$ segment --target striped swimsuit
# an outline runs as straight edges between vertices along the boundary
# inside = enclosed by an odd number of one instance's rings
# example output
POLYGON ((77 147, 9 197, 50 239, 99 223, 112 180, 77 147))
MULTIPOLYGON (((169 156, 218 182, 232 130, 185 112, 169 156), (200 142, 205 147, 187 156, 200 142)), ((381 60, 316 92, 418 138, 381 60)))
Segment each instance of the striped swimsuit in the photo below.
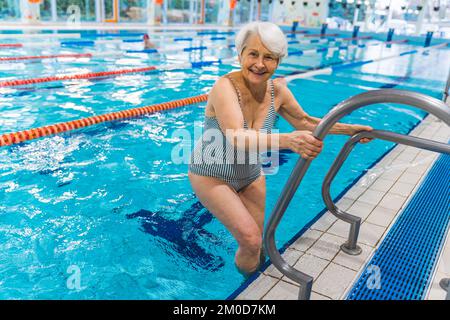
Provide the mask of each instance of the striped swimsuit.
MULTIPOLYGON (((189 171, 198 175, 219 178, 227 183, 238 192, 248 186, 260 176, 262 171, 262 164, 258 153, 254 152, 239 150, 228 141, 220 128, 217 118, 205 116, 204 128, 204 132, 201 139, 197 142, 191 157, 189 171), (216 134, 214 140, 208 132, 212 128, 216 134), (222 142, 219 149, 216 138, 222 142)), ((265 133, 270 134, 276 119, 276 113, 274 103, 274 88, 272 80, 270 80, 271 102, 267 115, 260 130, 265 133)), ((234 81, 230 76, 225 75, 232 83, 237 93, 240 106, 242 107, 242 100, 240 92, 234 81)), ((244 128, 249 129, 246 122, 244 119, 244 128)))

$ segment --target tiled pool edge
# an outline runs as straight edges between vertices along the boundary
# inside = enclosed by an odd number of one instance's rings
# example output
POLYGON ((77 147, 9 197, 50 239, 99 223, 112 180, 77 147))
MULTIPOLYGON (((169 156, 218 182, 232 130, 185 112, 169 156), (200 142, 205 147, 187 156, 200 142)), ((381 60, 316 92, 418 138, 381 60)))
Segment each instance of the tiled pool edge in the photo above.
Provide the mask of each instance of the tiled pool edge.
MULTIPOLYGON (((304 235, 289 246, 283 254, 289 262, 300 270, 312 275, 315 279, 313 287, 312 299, 343 299, 365 264, 370 258, 404 206, 408 202, 439 154, 401 145, 395 147, 386 155, 345 194, 338 203, 343 210, 349 209, 350 213, 360 215, 363 219, 359 242, 364 251, 360 256, 352 257, 342 253, 339 247, 347 239, 348 224, 339 221, 328 212, 326 213, 306 231, 304 235), (366 176, 378 170, 382 173, 371 182, 366 176), (361 186, 361 182, 367 180, 368 188, 361 186), (388 165, 392 166, 389 172, 382 172, 388 165), (410 167, 408 163, 414 160, 417 165, 410 167)), ((269 266, 266 270, 235 298, 238 299, 297 299, 298 286, 278 272, 273 266, 269 266)), ((450 133, 446 125, 432 116, 428 116, 409 133, 413 135, 447 142, 450 133)))

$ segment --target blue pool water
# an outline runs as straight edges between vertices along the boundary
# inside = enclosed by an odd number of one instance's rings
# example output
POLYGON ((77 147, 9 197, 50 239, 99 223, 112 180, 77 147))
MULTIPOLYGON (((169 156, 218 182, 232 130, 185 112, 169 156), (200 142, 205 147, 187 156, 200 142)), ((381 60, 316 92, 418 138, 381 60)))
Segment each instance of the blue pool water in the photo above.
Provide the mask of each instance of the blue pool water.
MULTIPOLYGON (((244 280, 236 270, 233 261, 236 243, 226 229, 198 203, 187 179, 187 165, 174 164, 170 154, 180 141, 176 135, 177 129, 187 129, 192 135, 202 121, 205 103, 154 114, 140 118, 90 127, 75 132, 41 139, 15 146, 0 148, 0 299, 223 299, 232 293, 244 280)), ((168 101, 208 92, 217 77, 238 68, 234 65, 215 65, 200 69, 134 74, 102 79, 47 83, 0 89, 1 134, 89 116, 168 101)), ((417 54, 377 62, 335 73, 291 82, 289 87, 305 110, 312 115, 321 117, 340 101, 362 92, 379 88, 392 88, 412 90, 440 98, 450 61, 449 49, 431 50, 428 55, 417 54)), ((234 55, 230 49, 211 49, 203 52, 156 55, 132 54, 120 57, 88 58, 0 64, 0 80, 37 77, 78 72, 95 71, 213 59, 216 55, 226 58, 234 55)), ((320 196, 321 183, 328 167, 346 140, 344 136, 328 136, 325 141, 324 151, 313 163, 282 221, 276 239, 280 248, 325 208, 320 196)), ((424 113, 412 108, 390 104, 378 104, 359 110, 344 118, 344 122, 370 125, 378 129, 407 133, 424 117, 424 113)), ((287 57, 278 70, 277 75, 287 75, 296 71, 357 59, 370 59, 410 50, 417 47, 410 44, 396 44, 389 48, 382 46, 354 49, 330 55, 298 56, 287 57)), ((332 184, 332 195, 336 197, 391 147, 391 143, 374 141, 369 144, 357 146, 332 184)), ((78 52, 95 52, 139 48, 139 44, 109 44, 92 47, 61 48, 54 46, 0 50, 0 56, 31 55, 78 52)), ((281 152, 278 174, 267 176, 267 216, 271 210, 297 159, 296 154, 281 152)), ((276 126, 282 133, 293 130, 285 120, 279 119, 276 126)), ((192 45, 215 45, 228 43, 195 40, 192 45)), ((316 45, 291 45, 295 49, 306 49, 320 46, 316 45)), ((161 46, 185 47, 191 44, 165 44, 161 46)), ((378 40, 365 40, 369 44, 378 40)))

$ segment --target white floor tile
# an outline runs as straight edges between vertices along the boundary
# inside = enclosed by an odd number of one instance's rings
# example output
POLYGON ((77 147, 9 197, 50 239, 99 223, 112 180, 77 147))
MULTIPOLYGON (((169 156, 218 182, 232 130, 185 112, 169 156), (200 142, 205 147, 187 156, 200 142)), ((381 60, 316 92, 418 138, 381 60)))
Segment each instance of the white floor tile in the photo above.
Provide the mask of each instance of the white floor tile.
POLYGON ((372 247, 376 247, 376 246, 382 237, 384 233, 386 230, 386 228, 379 226, 366 222, 365 222, 361 225, 359 234, 358 243, 368 245, 372 247))
POLYGON ((297 239, 290 247, 299 251, 305 251, 311 247, 323 233, 317 230, 308 229, 299 239, 297 239))
POLYGON ((381 201, 380 200, 379 206, 389 209, 397 211, 401 209, 406 200, 406 197, 391 193, 387 193, 381 201))
POLYGON ((275 286, 271 288, 269 292, 263 297, 263 300, 298 300, 299 287, 292 284, 293 283, 288 283, 283 281, 279 281, 275 286))
MULTIPOLYGON (((305 254, 298 260, 294 267, 300 271, 305 273, 309 275, 314 278, 317 278, 319 275, 326 267, 330 262, 329 261, 309 254, 305 254)), ((283 280, 287 281, 287 279, 283 280)))
POLYGON ((323 259, 329 260, 331 261, 340 249, 340 245, 346 241, 346 239, 333 235, 329 234, 325 234, 306 252, 313 255, 314 255, 323 259))
POLYGON ((259 300, 276 284, 279 280, 275 278, 261 274, 258 278, 254 281, 240 294, 235 298, 238 300, 259 300))
POLYGON ((368 217, 366 221, 373 224, 384 227, 388 227, 395 217, 397 213, 397 211, 379 206, 377 206, 368 217))
POLYGON ((330 263, 328 266, 315 282, 313 286, 314 291, 318 293, 329 297, 335 300, 340 299, 350 285, 357 274, 357 272, 342 266, 338 265, 334 263, 330 263))

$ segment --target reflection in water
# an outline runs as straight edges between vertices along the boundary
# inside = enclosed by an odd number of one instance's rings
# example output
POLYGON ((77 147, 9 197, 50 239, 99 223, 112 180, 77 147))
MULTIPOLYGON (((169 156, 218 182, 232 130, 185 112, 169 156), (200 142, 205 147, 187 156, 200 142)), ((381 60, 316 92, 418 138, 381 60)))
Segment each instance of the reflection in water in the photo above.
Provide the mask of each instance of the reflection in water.
MULTIPOLYGON (((184 211, 179 219, 174 220, 166 218, 163 211, 158 211, 154 212, 142 209, 135 213, 126 215, 128 219, 139 218, 142 224, 143 231, 157 237, 162 238, 170 242, 172 248, 183 257, 195 268, 205 269, 211 271, 218 271, 226 264, 223 258, 206 251, 200 244, 205 238, 215 243, 221 245, 220 241, 216 236, 204 229, 204 226, 214 219, 210 212, 206 210, 200 202, 195 202, 190 208, 184 211)), ((173 255, 168 250, 167 246, 163 245, 163 248, 168 255, 173 255)))

